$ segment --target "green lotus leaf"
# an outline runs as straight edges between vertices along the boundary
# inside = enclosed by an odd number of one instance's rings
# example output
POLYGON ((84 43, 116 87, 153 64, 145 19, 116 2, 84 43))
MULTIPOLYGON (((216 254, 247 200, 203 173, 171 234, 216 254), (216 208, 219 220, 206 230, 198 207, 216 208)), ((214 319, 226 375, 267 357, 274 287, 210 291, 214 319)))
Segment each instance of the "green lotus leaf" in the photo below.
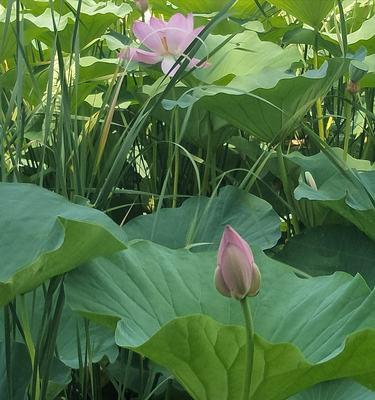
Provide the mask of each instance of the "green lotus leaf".
POLYGON ((13 400, 24 400, 25 398, 27 388, 32 371, 29 354, 28 354, 26 346, 20 343, 15 343, 12 349, 10 362, 12 366, 17 365, 16 369, 13 368, 10 380, 13 389, 11 394, 8 392, 9 386, 7 376, 6 353, 5 343, 0 341, 0 391, 5 398, 11 395, 13 400))
POLYGON ((291 73, 266 67, 258 73, 236 77, 226 86, 202 86, 181 96, 177 101, 163 101, 164 108, 170 109, 177 107, 185 108, 197 102, 208 110, 226 120, 231 124, 268 143, 273 142, 289 134, 297 127, 307 112, 314 104, 318 98, 324 96, 336 81, 343 73, 346 62, 340 59, 334 59, 324 64, 319 70, 308 71, 305 75, 297 76, 291 73))
MULTIPOLYGON (((88 45, 93 41, 97 41, 107 30, 110 26, 120 18, 124 17, 132 11, 130 5, 125 3, 117 5, 113 2, 97 2, 93 0, 87 0, 81 4, 80 13, 80 23, 79 44, 81 49, 88 45)), ((38 39, 52 49, 55 38, 53 19, 49 1, 33 1, 29 8, 23 15, 23 44, 26 45, 30 44, 32 40, 38 39)), ((56 2, 56 6, 53 10, 53 14, 56 22, 56 27, 59 34, 60 43, 63 51, 67 52, 71 52, 71 44, 74 32, 75 16, 72 10, 77 11, 78 5, 78 0, 68 0, 61 9, 61 2, 56 2)), ((2 44, 0 47, 0 60, 14 56, 17 42, 14 32, 16 32, 16 15, 14 9, 11 16, 10 24, 6 27, 6 12, 2 12, 0 7, 0 34, 2 38, 7 28, 7 33, 6 40, 2 40, 2 44)))
POLYGON ((348 379, 341 380, 338 380, 322 383, 306 390, 290 398, 289 400, 352 400, 371 400, 375 399, 375 393, 353 381, 348 379))
MULTIPOLYGON (((65 282, 68 303, 75 310, 96 321, 116 328, 116 342, 121 346, 135 350, 172 371, 194 399, 236 399, 243 388, 241 373, 244 369, 244 354, 245 332, 238 302, 222 297, 215 289, 213 283, 216 254, 211 252, 193 253, 186 250, 171 250, 151 242, 137 241, 127 250, 105 258, 99 258, 69 274, 65 282)), ((256 249, 255 259, 262 272, 262 288, 259 296, 250 300, 257 334, 253 394, 253 400, 281 400, 319 382, 350 376, 374 389, 375 366, 373 362, 375 351, 375 296, 360 276, 353 277, 344 273, 337 273, 331 276, 303 279, 296 277, 286 265, 273 260, 256 249)))
MULTIPOLYGON (((276 79, 286 78, 286 72, 294 62, 299 61, 301 57, 296 46, 290 46, 285 49, 274 43, 260 40, 257 32, 251 30, 247 30, 230 38, 229 36, 215 35, 209 35, 200 49, 199 55, 202 59, 223 43, 226 43, 209 58, 209 67, 196 70, 193 74, 205 83, 213 83, 222 80, 230 81, 236 77, 246 77, 246 81, 245 86, 248 91, 261 87, 272 87, 277 83, 276 79), (268 74, 269 83, 261 79, 266 71, 268 74)), ((237 87, 242 87, 239 83, 237 87)))
MULTIPOLYGON (((256 245, 264 249, 273 247, 280 237, 280 218, 266 201, 232 186, 228 186, 221 189, 217 197, 210 198, 206 197, 193 197, 185 200, 180 208, 161 208, 158 213, 142 216, 138 216, 125 225, 125 232, 129 240, 134 239, 143 239, 150 240, 171 248, 180 248, 195 244, 213 244, 218 247, 225 225, 230 224, 243 235, 249 243, 256 245)), ((207 246, 200 246, 196 249, 207 249, 207 246)))
MULTIPOLYGON (((221 11, 228 2, 228 0, 174 0, 170 2, 167 2, 163 0, 148 0, 153 10, 158 13, 162 13, 163 15, 170 16, 178 12, 185 14, 187 14, 191 12, 197 14, 208 14, 221 11)), ((238 17, 245 18, 249 16, 256 8, 256 4, 254 0, 239 0, 232 7, 230 11, 231 14, 238 17)), ((263 4, 262 0, 258 2, 263 4)))
POLYGON ((360 86, 364 88, 367 87, 375 87, 375 54, 371 54, 373 55, 368 56, 365 58, 365 62, 369 68, 368 72, 363 78, 360 82, 360 86))
POLYGON ((347 272, 353 275, 359 273, 363 276, 370 287, 375 287, 375 270, 374 266, 375 252, 375 243, 360 231, 353 226, 333 225, 321 226, 305 231, 301 234, 294 237, 289 240, 282 251, 276 254, 276 258, 280 261, 284 262, 313 276, 328 275, 340 270, 347 272))
MULTIPOLYGON (((106 327, 87 321, 75 313, 74 314, 66 304, 63 308, 56 341, 56 347, 59 361, 69 368, 76 369, 80 369, 80 357, 83 364, 85 359, 89 362, 98 363, 105 357, 111 363, 115 361, 118 355, 118 347, 116 346, 113 332, 106 327), (86 348, 90 349, 88 354, 86 354, 86 348)), ((36 292, 25 294, 25 300, 27 317, 30 322, 31 336, 34 342, 37 343, 40 332, 45 303, 45 299, 43 295, 42 290, 38 288, 36 292)), ((21 335, 17 334, 15 339, 17 343, 23 343, 24 341, 21 335)), ((0 331, 0 342, 5 342, 4 331, 0 331)), ((0 318, 0 326, 4 326, 3 316, 1 313, 0 318)))
MULTIPOLYGON (((347 41, 350 52, 354 53, 362 48, 366 49, 366 53, 371 55, 375 53, 375 39, 374 41, 375 33, 375 15, 367 19, 367 15, 361 17, 364 19, 362 23, 358 29, 353 32, 347 34, 347 41)), ((325 33, 321 35, 336 44, 338 44, 337 35, 332 33, 325 33)))
MULTIPOLYGON (((25 345, 17 342, 12 343, 10 354, 10 362, 7 366, 6 359, 6 347, 4 342, 0 342, 0 392, 3 399, 24 400, 27 398, 27 391, 32 375, 32 368, 29 355, 25 345), (9 389, 7 374, 7 367, 9 368, 11 385, 11 389, 9 389)), ((47 390, 47 400, 55 399, 58 395, 71 380, 71 370, 64 365, 56 358, 54 358, 50 368, 50 373, 47 390)))
POLYGON ((121 229, 104 214, 91 208, 73 204, 58 195, 34 185, 10 183, 0 183, 0 190, 0 229, 1 233, 0 246, 0 252, 2 259, 2 266, 0 270, 0 305, 4 305, 18 294, 23 293, 35 288, 52 277, 63 273, 94 257, 107 255, 125 248, 124 242, 125 236, 121 229))
POLYGON ((313 0, 315 1, 307 0, 270 0, 271 3, 280 8, 286 11, 301 21, 313 27, 318 28, 320 27, 324 19, 330 12, 334 8, 335 4, 335 0, 313 0))
MULTIPOLYGON (((83 318, 72 312, 68 306, 64 306, 59 331, 57 338, 57 353, 60 361, 72 369, 79 369, 79 351, 82 358, 83 364, 86 356, 86 348, 90 349, 87 355, 87 361, 94 363, 100 362, 105 357, 111 364, 115 361, 118 355, 118 348, 115 343, 113 332, 106 327, 90 322, 85 322, 83 318), (77 333, 79 336, 79 344, 77 338, 77 333)), ((33 325, 35 328, 35 320, 33 325)))
MULTIPOLYGON (((321 205, 332 210, 355 225, 373 240, 375 240, 375 208, 374 204, 375 192, 375 171, 368 161, 349 158, 347 165, 347 169, 339 169, 322 153, 309 157, 304 156, 299 153, 292 153, 287 159, 301 167, 302 172, 309 171, 312 175, 317 185, 317 190, 313 189, 302 180, 299 185, 295 190, 294 195, 297 200, 306 199, 321 205)), ((342 159, 342 150, 336 149, 332 152, 338 159, 342 159)))

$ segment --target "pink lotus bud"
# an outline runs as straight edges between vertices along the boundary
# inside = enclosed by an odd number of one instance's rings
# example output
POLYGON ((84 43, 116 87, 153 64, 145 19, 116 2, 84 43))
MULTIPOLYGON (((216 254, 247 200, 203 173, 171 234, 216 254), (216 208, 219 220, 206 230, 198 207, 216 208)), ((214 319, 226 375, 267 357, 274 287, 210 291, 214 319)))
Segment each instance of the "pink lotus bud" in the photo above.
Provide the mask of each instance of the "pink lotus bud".
POLYGON ((259 291, 261 278, 259 270, 256 264, 251 250, 248 244, 233 228, 227 225, 222 237, 218 253, 217 266, 215 273, 215 284, 218 291, 223 295, 229 297, 233 297, 240 300, 247 296, 256 296, 259 291))
POLYGON ((146 0, 135 0, 135 4, 139 11, 143 14, 148 10, 149 6, 148 1, 146 0))

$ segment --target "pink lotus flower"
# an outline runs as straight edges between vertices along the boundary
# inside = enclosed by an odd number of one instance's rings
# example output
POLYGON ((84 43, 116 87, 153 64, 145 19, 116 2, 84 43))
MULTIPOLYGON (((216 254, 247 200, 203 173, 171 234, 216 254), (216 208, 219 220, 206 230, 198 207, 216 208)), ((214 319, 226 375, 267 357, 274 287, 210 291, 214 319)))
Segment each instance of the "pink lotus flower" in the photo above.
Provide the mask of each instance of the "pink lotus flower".
MULTIPOLYGON (((186 16, 178 13, 171 17, 168 22, 152 17, 149 23, 136 21, 133 26, 133 32, 143 45, 152 51, 129 47, 126 48, 120 52, 119 58, 133 61, 132 60, 148 64, 156 64, 160 62, 163 73, 173 76, 179 68, 178 64, 171 72, 172 68, 178 58, 184 54, 184 52, 195 38, 199 35, 203 28, 201 27, 194 29, 194 21, 192 13, 186 16)), ((189 68, 196 66, 202 61, 193 57, 190 59, 189 68)), ((203 66, 208 65, 203 63, 203 66)))
POLYGON ((260 273, 258 268, 254 261, 252 252, 248 244, 233 228, 227 225, 222 237, 219 249, 217 261, 217 267, 215 273, 215 284, 217 289, 222 295, 235 298, 241 300, 247 296, 257 296, 260 286, 260 273))

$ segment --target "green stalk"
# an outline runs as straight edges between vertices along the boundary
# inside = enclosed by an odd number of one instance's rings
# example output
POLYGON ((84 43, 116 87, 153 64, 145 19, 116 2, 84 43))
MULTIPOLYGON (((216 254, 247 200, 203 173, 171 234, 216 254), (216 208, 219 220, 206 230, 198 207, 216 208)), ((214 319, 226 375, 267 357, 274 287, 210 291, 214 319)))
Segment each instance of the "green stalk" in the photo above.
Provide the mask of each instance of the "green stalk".
MULTIPOLYGON (((180 158, 180 154, 178 146, 175 145, 174 158, 174 174, 173 189, 173 193, 172 208, 176 208, 177 204, 178 187, 179 179, 179 170, 180 158)), ((174 142, 175 140, 175 144, 179 144, 180 140, 179 123, 179 118, 178 109, 177 107, 174 111, 174 115, 175 137, 174 142)))
MULTIPOLYGON (((321 98, 319 97, 316 101, 316 108, 318 125, 319 135, 320 139, 324 141, 325 139, 325 132, 323 120, 323 111, 321 102, 321 98)), ((314 68, 318 70, 318 57, 317 46, 314 51, 314 68)))
POLYGON ((212 142, 211 132, 209 130, 207 140, 207 148, 205 164, 204 174, 202 182, 202 194, 204 195, 208 195, 209 179, 211 171, 212 155, 213 155, 212 142))
MULTIPOLYGON (((369 131, 367 135, 367 141, 361 158, 373 161, 373 158, 375 146, 374 134, 373 123, 366 112, 365 116, 367 123, 369 131)), ((373 88, 369 89, 366 89, 365 94, 365 99, 366 103, 365 107, 367 111, 372 112, 374 104, 375 96, 375 92, 373 88)), ((360 97, 359 99, 360 103, 361 101, 360 97)))
POLYGON ((295 234, 298 234, 300 231, 299 223, 297 218, 296 217, 294 202, 291 193, 289 185, 287 173, 285 165, 282 151, 281 146, 281 142, 280 144, 277 148, 277 152, 279 168, 283 189, 292 214, 292 224, 294 228, 295 234))
POLYGON ((245 321, 246 335, 246 362, 244 379, 244 383, 242 400, 250 400, 251 386, 251 380, 253 367, 254 349, 254 328, 253 323, 250 306, 247 297, 246 297, 240 301, 245 321))
POLYGON ((351 133, 352 116, 353 100, 353 96, 347 89, 345 92, 344 119, 345 117, 344 134, 344 146, 343 159, 345 163, 347 160, 348 153, 349 147, 349 141, 351 133))
MULTIPOLYGON (((153 131, 153 135, 150 135, 152 142, 152 174, 153 180, 152 178, 153 186, 153 193, 157 193, 158 191, 158 133, 157 122, 155 119, 152 123, 151 128, 153 131)), ((154 205, 154 209, 156 208, 157 204, 157 198, 153 196, 154 205)))
POLYGON ((32 396, 33 400, 40 400, 41 396, 41 381, 40 377, 39 366, 35 364, 37 361, 35 356, 36 352, 34 343, 32 337, 28 316, 26 307, 25 302, 24 295, 21 295, 17 300, 17 306, 20 311, 20 320, 23 332, 24 332, 24 341, 29 354, 30 359, 32 368, 35 373, 34 380, 35 378, 35 384, 32 396))

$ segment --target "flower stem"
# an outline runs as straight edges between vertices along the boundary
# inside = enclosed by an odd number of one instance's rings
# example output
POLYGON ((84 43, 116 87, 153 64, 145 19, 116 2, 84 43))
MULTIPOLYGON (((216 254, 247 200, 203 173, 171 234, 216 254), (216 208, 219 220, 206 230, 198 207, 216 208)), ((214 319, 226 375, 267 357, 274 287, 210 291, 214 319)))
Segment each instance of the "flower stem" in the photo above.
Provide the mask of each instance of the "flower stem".
POLYGON ((208 194, 209 182, 211 167, 212 159, 213 148, 212 150, 212 138, 211 133, 212 132, 208 131, 207 142, 207 148, 204 173, 202 184, 202 194, 207 196, 208 194))
POLYGON ((172 208, 176 208, 177 204, 178 188, 179 183, 180 163, 180 158, 179 147, 176 145, 180 143, 179 120, 179 118, 178 109, 176 109, 174 115, 174 125, 175 135, 174 142, 175 140, 174 161, 174 174, 173 189, 173 193, 172 208))
POLYGON ((287 170, 284 162, 284 158, 282 150, 282 145, 281 142, 277 148, 277 153, 279 168, 280 176, 283 188, 287 202, 289 206, 292 217, 291 219, 295 234, 299 234, 300 231, 299 222, 297 218, 296 211, 294 203, 289 184, 287 170))
POLYGON ((344 131, 344 140, 343 159, 346 163, 348 154, 349 148, 349 141, 351 133, 352 117, 353 100, 353 96, 347 89, 345 95, 344 116, 345 120, 344 131))
MULTIPOLYGON (((321 102, 322 101, 320 97, 316 100, 316 107, 318 126, 320 139, 324 141, 325 141, 325 132, 323 118, 323 110, 321 102)), ((318 53, 317 44, 314 50, 314 68, 318 70, 318 53)))
POLYGON ((246 331, 246 363, 244 379, 244 386, 242 400, 250 400, 251 381, 253 365, 254 349, 254 329, 251 312, 250 306, 247 297, 246 297, 240 301, 242 309, 244 315, 246 331))

